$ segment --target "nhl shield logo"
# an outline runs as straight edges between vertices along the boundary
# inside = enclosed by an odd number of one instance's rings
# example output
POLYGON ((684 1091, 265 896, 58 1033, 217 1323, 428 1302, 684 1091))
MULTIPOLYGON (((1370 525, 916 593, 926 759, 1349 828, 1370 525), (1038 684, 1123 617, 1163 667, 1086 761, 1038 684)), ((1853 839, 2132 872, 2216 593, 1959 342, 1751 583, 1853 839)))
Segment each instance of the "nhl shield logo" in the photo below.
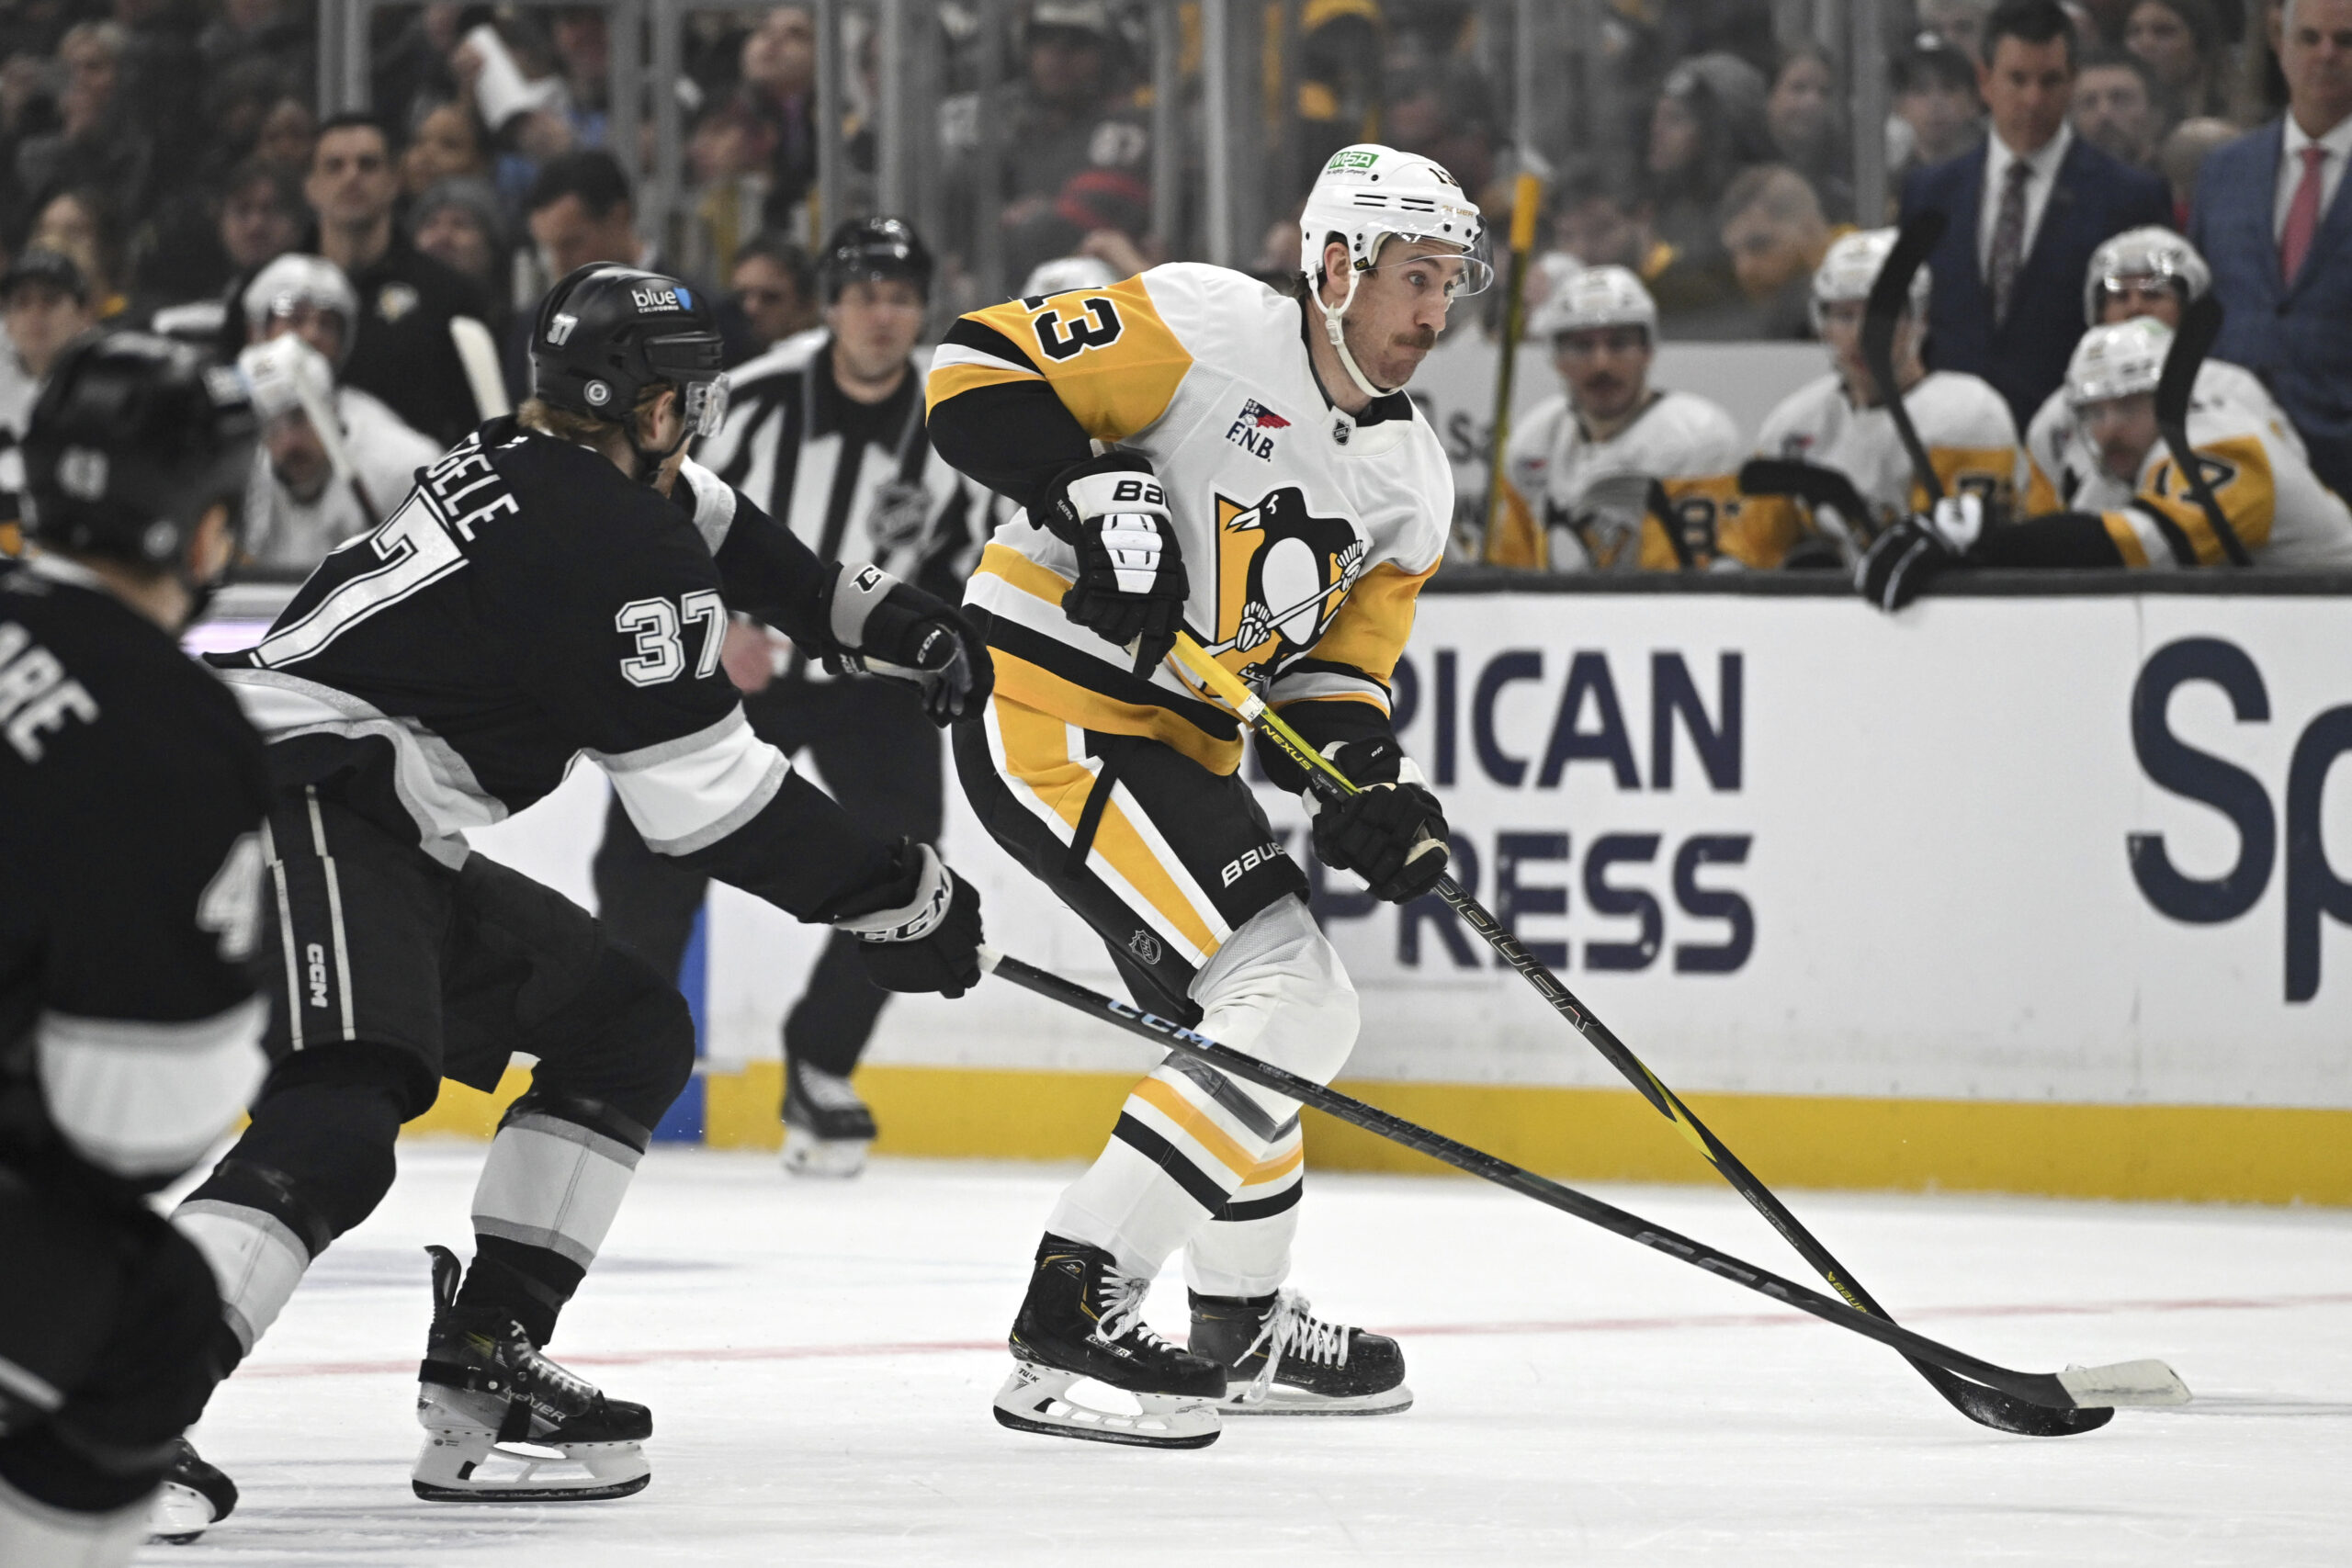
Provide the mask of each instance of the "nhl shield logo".
POLYGON ((1163 944, 1148 930, 1138 929, 1126 944, 1128 952, 1140 962, 1148 965, 1158 965, 1164 954, 1163 944))

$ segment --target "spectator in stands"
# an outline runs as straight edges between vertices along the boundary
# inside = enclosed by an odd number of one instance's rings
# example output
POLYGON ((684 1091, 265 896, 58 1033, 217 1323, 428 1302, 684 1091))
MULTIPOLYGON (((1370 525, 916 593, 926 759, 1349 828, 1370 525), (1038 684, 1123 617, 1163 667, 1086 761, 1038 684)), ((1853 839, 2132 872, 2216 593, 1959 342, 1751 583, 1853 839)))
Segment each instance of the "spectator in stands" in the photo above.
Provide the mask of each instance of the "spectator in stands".
POLYGON ((1834 237, 1814 187, 1795 171, 1783 165, 1762 165, 1745 171, 1732 181, 1722 204, 1722 241, 1748 308, 1741 337, 1798 341, 1812 337, 1810 284, 1834 237))
POLYGON ((127 32, 114 21, 84 22, 65 32, 57 54, 67 73, 67 84, 59 100, 60 126, 55 132, 25 140, 17 146, 14 171, 19 189, 37 195, 67 186, 85 186, 107 191, 123 211, 144 213, 154 164, 154 146, 120 96, 127 32))
MULTIPOLYGON (((63 346, 92 327, 96 320, 83 272, 69 256, 56 251, 34 248, 18 255, 0 276, 0 319, 5 319, 7 352, 0 357, 0 429, 20 436, 40 385, 63 346)), ((13 492, 16 485, 0 486, 13 492)))
POLYGON ((1993 0, 1921 0, 1917 10, 1920 28, 1964 60, 1974 60, 1982 51, 1984 26, 1993 7, 1993 0))
POLYGON ((816 178, 817 138, 814 112, 816 63, 814 18, 807 6, 787 5, 772 7, 744 39, 740 54, 742 101, 766 126, 772 140, 768 164, 769 182, 761 222, 769 228, 788 228, 793 210, 804 202, 816 178))
POLYGON ((1806 44, 1786 54, 1774 75, 1767 103, 1767 122, 1779 161, 1810 182, 1825 212, 1837 221, 1849 221, 1854 211, 1853 189, 1848 171, 1849 150, 1843 117, 1839 114, 1836 73, 1827 53, 1817 45, 1806 44))
POLYGON ((2075 134, 2120 161, 2139 168, 2153 168, 2167 120, 2158 85, 2144 62, 2126 52, 2103 49, 2086 52, 2077 72, 2070 112, 2075 134))
POLYGON ((300 243, 308 218, 298 179, 256 159, 249 161, 232 172, 222 191, 217 239, 234 272, 243 277, 300 243))
POLYGON ((343 376, 347 383, 379 397, 407 423, 444 444, 456 443, 481 417, 450 332, 453 320, 485 321, 489 304, 474 282, 417 250, 392 220, 398 187, 391 139, 380 122, 356 112, 333 117, 320 129, 305 193, 318 219, 318 252, 343 270, 357 298, 358 315, 343 376))
MULTIPOLYGON (((1743 471, 1740 558, 1760 567, 1849 565, 1880 534, 1928 503, 1860 344, 1866 300, 1895 242, 1895 229, 1848 233, 1833 244, 1814 278, 1815 326, 1831 360, 1831 373, 1792 393, 1767 416, 1758 437, 1758 456, 1779 461, 1777 475, 1743 471)), ((1975 375, 1927 368, 1920 351, 1935 286, 1924 269, 1916 275, 1894 334, 1891 368, 1938 481, 1949 494, 1973 493, 1996 516, 2007 514, 2025 469, 2015 424, 2000 394, 1975 375)), ((1996 12, 1987 37, 2001 26, 1996 12)))
POLYGON ((40 208, 28 236, 28 245, 59 252, 72 258, 84 276, 95 318, 102 324, 129 324, 132 306, 124 287, 124 236, 119 209, 100 189, 78 187, 59 192, 40 208))
POLYGON ((370 530, 401 504, 418 468, 439 457, 443 446, 407 425, 384 403, 361 390, 336 385, 336 370, 345 362, 358 301, 340 269, 317 255, 287 254, 269 264, 254 277, 242 300, 250 344, 239 356, 264 427, 248 491, 243 546, 257 565, 305 573, 337 545, 370 530))
POLYGON ((2228 310, 2215 353, 2260 375, 2302 434, 2320 479, 2338 493, 2352 494, 2352 203, 2343 196, 2347 156, 2352 156, 2352 0, 2290 0, 2283 12, 2280 60, 2290 98, 2284 116, 2211 152, 2199 179, 2189 237, 2213 267, 2215 291, 2228 310))
POLYGON ((300 180, 308 175, 319 130, 317 118, 308 104, 297 97, 289 96, 279 98, 264 117, 254 147, 254 157, 300 180))
MULTIPOLYGON (((410 207, 407 220, 411 239, 418 250, 474 281, 496 313, 511 296, 510 254, 496 193, 484 177, 457 177, 440 181, 424 191, 410 207)), ((493 327, 504 321, 502 311, 493 327)))
POLYGON ((1566 167, 1553 188, 1553 246, 1584 266, 1612 265, 1625 267, 1641 279, 1664 316, 1676 320, 1721 308, 1731 294, 1727 269, 1690 262, 1656 233, 1648 204, 1632 194, 1630 180, 1598 161, 1587 161, 1566 167))
POLYGON ((773 179, 773 127, 737 96, 717 99, 696 118, 684 148, 689 182, 694 197, 683 262, 718 276, 730 274, 738 248, 763 228, 773 179))
POLYGON ((1735 56, 1718 52, 1684 61, 1669 72, 1652 108, 1645 162, 1647 192, 1658 234, 1693 263, 1724 264, 1715 209, 1732 177, 1745 167, 1770 161, 1772 154, 1765 117, 1766 85, 1760 72, 1735 56))
POLYGON ((812 266, 805 251, 773 231, 757 235, 739 248, 729 279, 730 294, 751 326, 752 337, 762 352, 786 339, 820 327, 820 318, 815 299, 812 266))
POLYGON ((2005 0, 1988 17, 1979 85, 1989 108, 1993 133, 1984 146, 1949 162, 1917 171, 1905 182, 1903 216, 1937 210, 1948 228, 1929 259, 1936 285, 1927 355, 1933 367, 1983 376, 2001 392, 2019 424, 2028 420, 2064 376, 2067 356, 2082 330, 2076 291, 2091 254, 2100 243, 2126 229, 2166 220, 2171 205, 2162 182, 2153 173, 2130 167, 2074 135, 2066 119, 2074 77, 2075 32, 2054 0, 2005 0))
POLYGON ((2124 34, 2124 47, 2146 64, 2180 114, 2196 116, 2222 114, 2224 110, 2226 68, 2220 21, 2209 0, 2139 0, 2130 10, 2124 34))
POLYGON ((2173 197, 2175 227, 2185 230, 2188 227, 2198 180, 2205 159, 2215 150, 2242 135, 2242 128, 2229 120, 2208 117, 2184 120, 2171 130, 2163 140, 2157 158, 2157 168, 2167 182, 2173 197))
MULTIPOLYGON (((1430 158, 1448 170, 1483 209, 1506 221, 1511 195, 1500 174, 1498 156, 1501 137, 1493 88, 1484 74, 1467 62, 1453 61, 1431 69, 1405 73, 1390 83, 1384 132, 1392 146, 1430 158)), ((1292 200, 1304 200, 1305 185, 1292 193, 1292 200)))
POLYGON ((218 14, 198 36, 198 50, 208 70, 217 71, 244 62, 256 63, 300 82, 314 63, 315 45, 304 13, 312 8, 291 0, 222 0, 218 14))
POLYGON ((1149 129, 1123 80, 1122 57, 1105 0, 1030 0, 1022 31, 1022 75, 1017 81, 952 100, 942 109, 942 136, 950 166, 947 185, 956 202, 974 204, 978 217, 952 225, 965 233, 992 212, 1004 231, 1005 273, 979 282, 986 295, 1000 297, 1041 261, 1071 253, 1087 233, 1108 227, 1139 241, 1148 229, 1151 209, 1149 129), (1001 127, 997 167, 981 167, 979 129, 983 115, 1001 127))
POLYGON ((1653 389, 1649 378, 1657 341, 1658 310, 1639 280, 1625 268, 1603 265, 1580 271, 1550 294, 1531 321, 1531 335, 1550 344, 1565 391, 1536 405, 1513 429, 1506 457, 1499 536, 1487 542, 1486 559, 1498 564, 1568 571, 1710 568, 1730 555, 1728 529, 1739 508, 1736 474, 1744 453, 1739 429, 1720 405, 1689 393, 1653 389))
MULTIPOLYGON (((2169 228, 2151 227, 2118 234, 2094 254, 2084 291, 2086 326, 2093 328, 2146 316, 2176 331, 2188 305, 2211 291, 2211 275, 2204 260, 2186 239, 2169 228)), ((2128 502, 2131 486, 2115 487, 2079 418, 2068 389, 2062 385, 2037 412, 2026 434, 2030 473, 2026 512, 2034 514, 2063 510, 2097 511, 2128 502)), ((2299 460, 2308 458, 2303 442, 2262 384, 2249 371, 2210 355, 2200 365, 2193 394, 2199 404, 2231 402, 2260 417, 2272 438, 2290 448, 2299 460)))
POLYGON ((438 102, 418 117, 413 137, 401 158, 401 184, 408 197, 419 197, 442 181, 466 178, 487 179, 491 171, 486 135, 469 104, 455 100, 438 102))
POLYGON ((1899 179, 1912 170, 1946 162, 1976 147, 1983 136, 1983 105, 1978 94, 1974 60, 1939 42, 1913 49, 1896 62, 1893 115, 1906 135, 1903 155, 1890 158, 1892 173, 1899 179))

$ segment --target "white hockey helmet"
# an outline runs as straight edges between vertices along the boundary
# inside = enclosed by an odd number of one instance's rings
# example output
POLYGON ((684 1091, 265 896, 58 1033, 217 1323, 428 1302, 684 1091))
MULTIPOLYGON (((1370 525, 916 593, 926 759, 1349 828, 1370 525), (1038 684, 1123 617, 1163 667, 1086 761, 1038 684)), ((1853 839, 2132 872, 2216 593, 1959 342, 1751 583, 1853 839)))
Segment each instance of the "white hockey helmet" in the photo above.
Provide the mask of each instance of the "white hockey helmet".
POLYGON ((304 306, 340 315, 345 325, 337 368, 348 358, 360 317, 356 294, 343 270, 334 263, 317 255, 288 253, 271 261, 257 273, 243 293, 242 304, 250 328, 258 328, 274 316, 287 315, 304 306))
POLYGON ((2124 231, 2106 241, 2094 253, 2086 271, 2084 297, 2086 324, 2098 325, 2101 295, 2111 286, 2124 280, 2153 277, 2174 284, 2182 290, 2184 306, 2203 297, 2211 288, 2211 271, 2203 257, 2186 238, 2169 228, 2151 224, 2124 231))
POLYGON ((1537 310, 1530 325, 1531 335, 1548 340, 1567 333, 1630 324, 1643 328, 1653 346, 1657 339, 1657 310, 1654 299, 1635 274, 1621 265, 1604 265, 1584 268, 1555 287, 1537 310))
POLYGON ((1302 210, 1300 265, 1309 295, 1324 317, 1327 333, 1351 378, 1369 397, 1380 397, 1396 389, 1378 388, 1363 375, 1344 342, 1341 321, 1363 274, 1376 265, 1379 251, 1385 240, 1430 241, 1459 247, 1464 260, 1464 270, 1453 291, 1455 297, 1481 292, 1492 282, 1493 269, 1480 251, 1486 227, 1480 210, 1448 171, 1430 158, 1372 143, 1358 143, 1335 152, 1317 179, 1302 210), (1336 308, 1322 302, 1319 292, 1325 246, 1335 234, 1347 245, 1351 260, 1346 296, 1336 308))
POLYGON ((2077 343, 2067 367, 2064 386, 2069 402, 2077 408, 2156 389, 2174 335, 2160 321, 2143 317, 2090 328, 2077 343))
POLYGON ((1017 297, 1023 299, 1078 290, 1107 288, 1120 280, 1120 275, 1106 262, 1093 256, 1073 255, 1051 259, 1039 264, 1025 279, 1017 297))
MULTIPOLYGON (((1819 332, 1824 306, 1867 299, 1895 243, 1899 231, 1889 227, 1846 233, 1832 243, 1814 275, 1811 292, 1811 315, 1815 331, 1819 332)), ((1930 278, 1928 267, 1919 267, 1910 285, 1910 314, 1923 319, 1929 301, 1930 278)))

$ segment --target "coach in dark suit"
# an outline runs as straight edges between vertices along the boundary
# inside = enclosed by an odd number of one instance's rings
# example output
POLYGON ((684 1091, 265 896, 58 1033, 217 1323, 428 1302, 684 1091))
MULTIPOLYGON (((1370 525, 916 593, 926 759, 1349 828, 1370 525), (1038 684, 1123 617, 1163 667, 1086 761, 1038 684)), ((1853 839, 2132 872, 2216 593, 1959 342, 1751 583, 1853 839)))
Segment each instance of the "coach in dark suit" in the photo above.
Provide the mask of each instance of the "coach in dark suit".
POLYGON ((2067 122, 2075 67, 2073 29, 2056 0, 2003 0, 1986 21, 1978 81, 1992 120, 1992 135, 1969 153, 1915 172, 1905 184, 1902 215, 1940 210, 1949 226, 1929 261, 1933 281, 1927 359, 1932 368, 1968 372, 1987 379, 2007 401, 2021 431, 2061 380, 2074 345, 2085 329, 2080 296, 2090 255, 2102 242, 2131 227, 2171 222, 2168 189, 2157 175, 2129 166, 2075 136, 2067 122))
POLYGON ((2304 436, 2314 470, 2338 494, 2352 495, 2352 200, 2343 196, 2343 176, 2352 151, 2352 0, 2293 0, 2285 15, 2279 55, 2290 96, 2287 115, 2211 152, 2199 173, 2189 234, 2213 269, 2214 290, 2227 312, 2213 355, 2256 371, 2304 436))

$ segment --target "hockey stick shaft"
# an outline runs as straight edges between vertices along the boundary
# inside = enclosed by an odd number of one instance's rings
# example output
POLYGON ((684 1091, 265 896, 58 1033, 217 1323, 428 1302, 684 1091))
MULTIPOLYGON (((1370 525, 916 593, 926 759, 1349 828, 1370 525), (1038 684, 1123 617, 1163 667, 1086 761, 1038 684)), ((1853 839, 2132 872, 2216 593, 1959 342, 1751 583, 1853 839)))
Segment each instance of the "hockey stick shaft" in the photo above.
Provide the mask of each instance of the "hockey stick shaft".
POLYGON ((2220 331, 2223 311, 2219 300, 2209 295, 2189 305, 2165 360, 2154 399, 2157 425, 2175 465, 2220 545, 2235 566, 2251 567, 2252 558, 2211 489, 2188 434, 2188 420, 2197 376, 2220 331))
MULTIPOLYGON (((1852 1308, 1892 1323, 1892 1316, 1810 1231, 1593 1012, 1449 874, 1434 884, 1438 896, 1649 1102, 1852 1308)), ((1179 634, 1175 655, 1216 695, 1305 770, 1311 787, 1326 800, 1355 794, 1358 788, 1231 672, 1210 658, 1186 635, 1179 634)), ((1914 1365, 1941 1395, 1972 1419, 2006 1429, 2049 1435, 2086 1428, 2078 1424, 2059 1426, 2041 1414, 2006 1407, 1952 1381, 1936 1367, 1914 1360, 1914 1365)))
POLYGON ((1982 1360, 1569 1188, 1216 1042, 1178 1024, 1001 953, 982 948, 982 967, 1015 985, 1366 1131, 1871 1339, 2035 1404, 2059 1410, 2084 1408, 2092 1397, 2112 1404, 2170 1404, 2187 1402, 2187 1391, 2162 1363, 2136 1362, 2052 1374, 2025 1373, 1982 1360))
POLYGON ((1895 376, 1893 352, 1894 339, 1902 316, 1908 310, 1911 282, 1943 233, 1947 223, 1941 211, 1926 210, 1905 222, 1870 290, 1861 333, 1861 353, 1882 401, 1887 409, 1913 469, 1915 479, 1931 507, 1945 497, 1944 488, 1915 424, 1895 376))
POLYGON ((1482 554, 1491 561, 1504 512, 1505 471, 1517 354, 1523 333, 1525 287, 1541 202, 1542 181, 1532 173, 1521 173, 1515 182, 1510 238, 1510 265, 1498 364, 1482 554))

